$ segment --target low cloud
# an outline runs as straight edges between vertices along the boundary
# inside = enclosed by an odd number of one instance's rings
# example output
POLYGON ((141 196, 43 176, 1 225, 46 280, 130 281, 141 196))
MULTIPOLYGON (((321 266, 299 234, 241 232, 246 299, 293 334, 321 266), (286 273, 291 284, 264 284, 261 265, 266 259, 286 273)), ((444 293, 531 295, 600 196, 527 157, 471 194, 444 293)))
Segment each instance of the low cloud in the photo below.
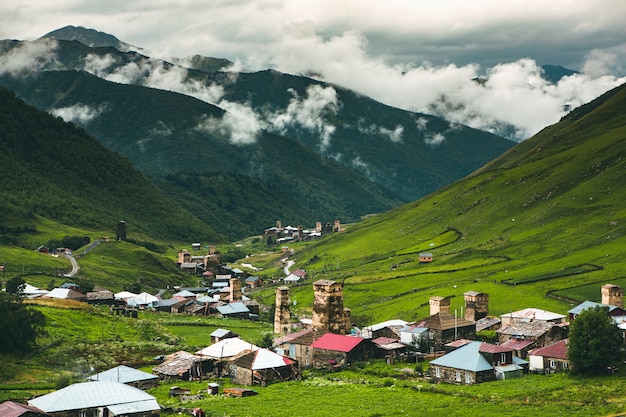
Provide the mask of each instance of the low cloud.
POLYGON ((320 137, 320 149, 323 151, 327 149, 330 144, 331 138, 336 128, 325 119, 336 114, 340 107, 340 102, 337 96, 336 90, 331 86, 325 87, 315 84, 307 86, 306 97, 300 98, 295 90, 290 90, 293 96, 285 110, 274 114, 270 116, 270 124, 272 129, 280 133, 284 133, 289 127, 299 126, 308 130, 317 132, 320 137))
POLYGON ((444 134, 440 133, 436 133, 432 134, 426 135, 424 139, 425 143, 429 145, 434 147, 439 145, 446 139, 444 134))
POLYGON ((393 129, 391 129, 373 124, 367 126, 363 126, 360 122, 357 128, 361 133, 371 135, 376 135, 388 137, 391 142, 397 143, 401 143, 403 139, 404 128, 402 125, 398 125, 393 129))
POLYGON ((226 111, 221 118, 207 117, 200 121, 195 129, 213 134, 218 134, 227 137, 232 144, 239 145, 247 145, 255 142, 261 132, 268 125, 260 117, 250 106, 227 101, 221 101, 220 106, 226 111))
MULTIPOLYGON (((503 135, 518 141, 526 139, 546 126, 555 123, 571 109, 592 100, 612 88, 626 82, 626 78, 605 75, 615 66, 614 54, 597 51, 590 54, 583 69, 588 72, 565 77, 555 85, 541 78, 542 69, 535 60, 526 58, 484 69, 477 64, 458 66, 453 64, 436 66, 427 63, 390 65, 378 57, 372 57, 366 54, 368 40, 357 32, 348 32, 326 39, 315 32, 314 28, 303 23, 296 37, 285 33, 285 38, 260 53, 268 53, 267 60, 277 69, 288 73, 313 74, 317 78, 347 87, 394 107, 439 116, 453 122, 503 135)), ((263 62, 257 55, 253 62, 263 62)))
POLYGON ((50 113, 55 116, 60 117, 67 122, 72 122, 81 125, 87 124, 100 115, 104 110, 106 106, 100 106, 96 107, 87 105, 80 103, 78 103, 72 106, 52 109, 50 113))
POLYGON ((24 42, 13 48, 7 53, 0 56, 0 75, 8 74, 14 77, 29 77, 37 75, 37 73, 47 67, 56 63, 56 51, 57 42, 51 39, 45 38, 35 42, 24 42))

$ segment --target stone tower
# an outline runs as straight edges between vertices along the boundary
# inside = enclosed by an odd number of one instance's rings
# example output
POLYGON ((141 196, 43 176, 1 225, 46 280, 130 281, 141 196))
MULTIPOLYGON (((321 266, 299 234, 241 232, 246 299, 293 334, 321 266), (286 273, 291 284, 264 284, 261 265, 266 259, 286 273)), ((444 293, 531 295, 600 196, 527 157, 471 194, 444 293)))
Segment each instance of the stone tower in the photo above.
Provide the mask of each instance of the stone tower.
POLYGON ((601 291, 602 297, 601 303, 606 305, 617 306, 623 308, 623 294, 624 292, 622 288, 616 285, 612 284, 606 284, 601 287, 601 291))
POLYGON ((240 279, 238 278, 230 278, 229 282, 230 294, 230 301, 241 301, 242 299, 242 283, 240 279))
POLYGON ((316 329, 322 329, 332 333, 341 334, 347 334, 350 330, 350 310, 343 307, 343 284, 330 280, 318 280, 313 283, 314 289, 314 300, 312 320, 312 326, 316 329))
POLYGON ((450 306, 450 300, 447 298, 439 296, 433 296, 429 298, 430 310, 430 316, 434 315, 440 312, 449 312, 450 306))
POLYGON ((289 287, 282 286, 277 288, 276 289, 275 309, 274 326, 274 334, 284 334, 288 333, 290 325, 290 302, 289 287))
POLYGON ((119 221, 117 225, 117 240, 126 240, 126 225, 125 221, 119 221))
POLYGON ((465 305, 465 319, 471 321, 477 321, 483 318, 488 316, 489 312, 488 301, 489 303, 489 295, 481 292, 469 291, 464 293, 465 305))

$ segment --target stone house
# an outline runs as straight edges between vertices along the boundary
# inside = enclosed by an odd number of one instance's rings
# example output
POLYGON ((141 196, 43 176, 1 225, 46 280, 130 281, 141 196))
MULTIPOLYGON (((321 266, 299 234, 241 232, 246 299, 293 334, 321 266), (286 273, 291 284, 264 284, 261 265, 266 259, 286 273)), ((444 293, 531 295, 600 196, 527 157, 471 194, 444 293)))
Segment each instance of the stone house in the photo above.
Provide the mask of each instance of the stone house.
POLYGON ((325 368, 338 369, 349 364, 354 361, 365 360, 375 355, 375 346, 370 340, 359 337, 343 335, 331 333, 326 333, 310 345, 313 350, 312 363, 314 367, 321 368, 325 368))
POLYGON ((569 369, 570 365, 567 352, 568 350, 568 339, 564 339, 550 345, 541 348, 537 348, 530 351, 529 354, 530 371, 533 372, 549 374, 553 373, 562 372, 569 369))
POLYGON ((431 349, 437 351, 442 350, 444 345, 455 340, 462 339, 467 339, 474 340, 476 333, 476 323, 465 319, 461 317, 457 317, 447 311, 442 311, 430 316, 421 322, 417 327, 424 327, 428 328, 428 339, 431 344, 431 349))
POLYGON ((182 380, 188 381, 201 378, 206 374, 213 370, 213 362, 206 358, 200 355, 196 355, 183 351, 179 351, 166 356, 163 363, 153 368, 153 374, 157 375, 162 379, 167 381, 182 380))
POLYGON ((508 379, 523 375, 525 361, 515 357, 511 349, 504 348, 500 346, 477 341, 471 341, 453 351, 430 362, 430 374, 433 382, 445 382, 457 384, 473 384, 500 379, 508 379))
POLYGON ((299 373, 297 363, 295 360, 282 356, 270 350, 264 348, 252 351, 246 351, 231 359, 229 365, 229 374, 233 383, 241 385, 258 385, 265 386, 273 382, 278 382, 289 381, 299 379, 299 373))
POLYGON ((511 339, 516 339, 531 340, 535 342, 535 346, 539 347, 543 347, 564 339, 568 337, 569 323, 562 323, 556 324, 552 322, 540 321, 533 321, 529 322, 513 322, 497 330, 498 338, 500 344, 504 344, 511 339))
POLYGON ((297 361, 301 369, 306 369, 311 367, 313 363, 313 349, 311 346, 314 342, 327 332, 310 328, 301 331, 285 335, 279 338, 274 341, 274 346, 277 352, 297 361))

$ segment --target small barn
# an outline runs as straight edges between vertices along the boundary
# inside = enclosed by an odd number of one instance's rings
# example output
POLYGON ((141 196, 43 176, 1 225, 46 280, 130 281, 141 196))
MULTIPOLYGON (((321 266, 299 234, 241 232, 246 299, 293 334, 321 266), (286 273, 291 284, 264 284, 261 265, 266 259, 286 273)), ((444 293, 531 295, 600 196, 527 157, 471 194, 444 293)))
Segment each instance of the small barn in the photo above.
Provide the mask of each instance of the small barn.
POLYGON ((177 380, 194 380, 200 378, 213 370, 213 362, 206 358, 183 351, 180 351, 167 355, 163 363, 153 368, 153 374, 158 375, 161 379, 170 381, 177 380))
POLYGON ((433 261, 433 254, 429 252, 425 252, 423 253, 419 253, 418 258, 420 263, 429 263, 433 261))
POLYGON ((233 383, 243 385, 259 385, 264 386, 273 382, 279 382, 296 380, 300 377, 296 361, 278 354, 270 350, 264 348, 253 351, 247 351, 242 353, 238 356, 231 359, 229 366, 229 373, 233 383))

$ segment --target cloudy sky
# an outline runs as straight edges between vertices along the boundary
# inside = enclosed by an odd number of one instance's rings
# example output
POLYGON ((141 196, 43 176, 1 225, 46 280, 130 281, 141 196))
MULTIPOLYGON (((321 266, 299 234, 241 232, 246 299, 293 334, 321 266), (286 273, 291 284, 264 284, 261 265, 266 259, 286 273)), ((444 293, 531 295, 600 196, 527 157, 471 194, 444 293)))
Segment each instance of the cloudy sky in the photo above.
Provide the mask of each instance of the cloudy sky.
POLYGON ((626 81, 626 3, 618 0, 358 0, 184 0, 180 1, 152 0, 54 0, 15 0, 0 2, 0 39, 32 40, 66 25, 84 26, 109 33, 128 43, 145 48, 162 57, 198 54, 229 59, 237 63, 237 69, 253 70, 271 68, 290 73, 307 74, 354 89, 392 106, 446 116, 453 121, 493 131, 503 124, 514 125, 516 139, 521 140, 560 118, 569 106, 577 106, 626 81), (561 65, 582 73, 555 85, 546 84, 538 75, 543 64, 561 65), (489 77, 488 84, 480 86, 470 80, 478 76, 489 77))

